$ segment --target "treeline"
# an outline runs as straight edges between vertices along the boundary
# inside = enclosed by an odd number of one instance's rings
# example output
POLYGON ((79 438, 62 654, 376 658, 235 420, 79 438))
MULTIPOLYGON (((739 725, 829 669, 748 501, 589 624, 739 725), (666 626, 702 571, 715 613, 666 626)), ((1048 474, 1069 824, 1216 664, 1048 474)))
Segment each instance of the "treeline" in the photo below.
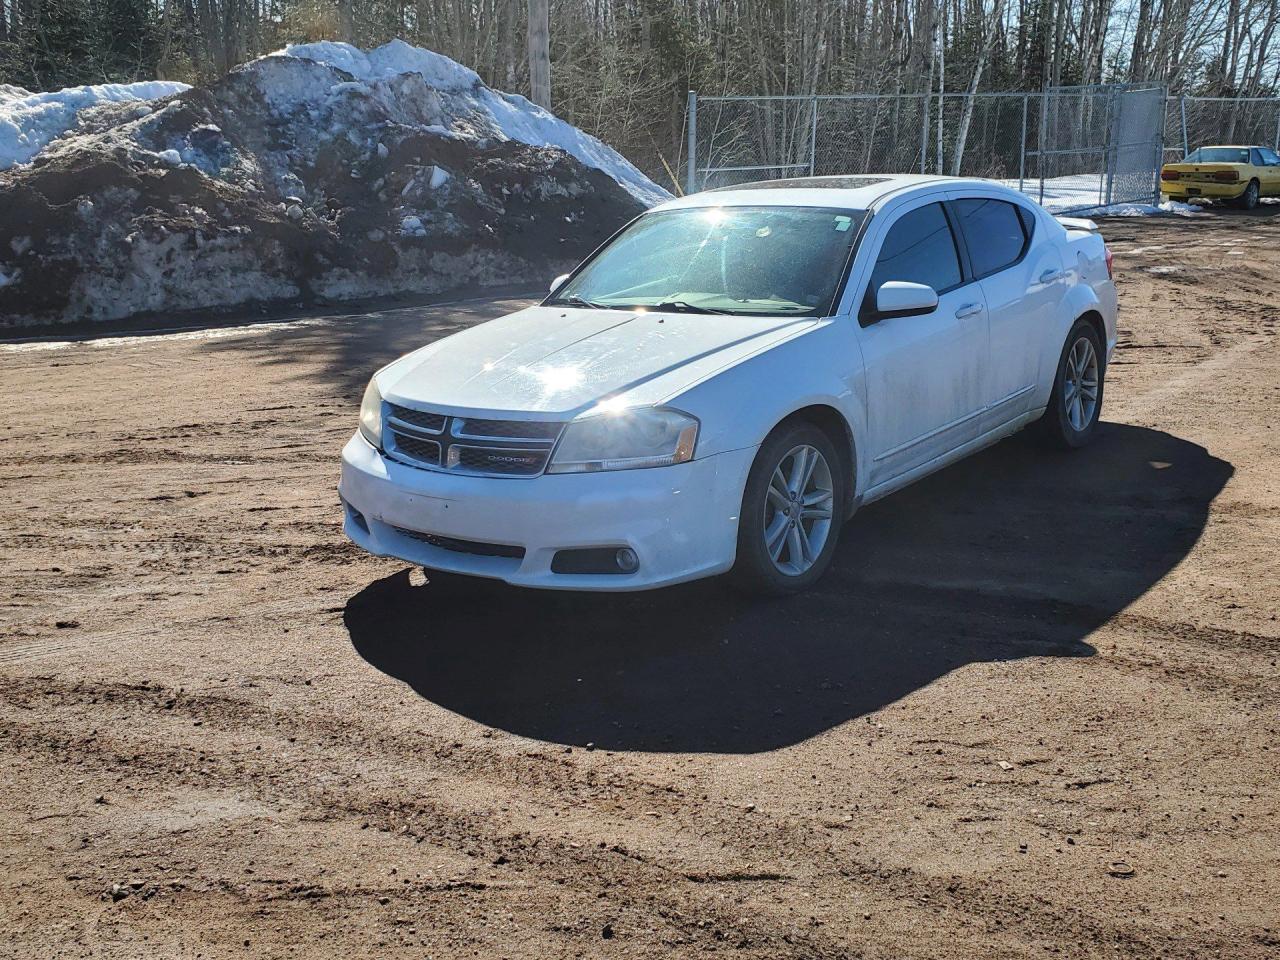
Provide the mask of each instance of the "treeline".
MULTIPOLYGON (((753 94, 999 90, 1039 90, 1043 85, 1152 80, 1167 82, 1174 91, 1217 96, 1267 96, 1280 89, 1280 0, 578 0, 550 0, 551 101, 557 113, 612 143, 652 172, 678 166, 686 91, 753 94)), ((156 77, 200 82, 291 41, 343 38, 367 47, 397 36, 452 56, 501 89, 529 93, 528 11, 544 0, 0 0, 0 82, 36 89, 156 77)))

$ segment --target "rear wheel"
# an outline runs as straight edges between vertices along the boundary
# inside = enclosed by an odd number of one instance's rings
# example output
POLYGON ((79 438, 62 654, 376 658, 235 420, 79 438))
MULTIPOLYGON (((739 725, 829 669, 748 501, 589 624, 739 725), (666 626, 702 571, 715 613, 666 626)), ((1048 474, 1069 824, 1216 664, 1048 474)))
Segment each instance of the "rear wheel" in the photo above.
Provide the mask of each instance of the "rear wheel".
POLYGON ((762 445, 749 474, 739 521, 737 559, 732 573, 737 585, 754 594, 784 595, 804 590, 818 580, 829 567, 843 520, 846 484, 841 459, 829 436, 813 424, 800 422, 777 429, 762 445))
POLYGON ((1068 449, 1080 448, 1091 440, 1102 408, 1105 368, 1100 340, 1094 327, 1088 321, 1081 319, 1076 321, 1064 345, 1049 405, 1042 422, 1045 432, 1054 443, 1068 449))
POLYGON ((1260 183, 1256 180, 1251 180, 1247 186, 1243 194, 1238 198, 1237 203, 1240 208, 1247 210, 1253 210, 1258 206, 1260 194, 1260 183))

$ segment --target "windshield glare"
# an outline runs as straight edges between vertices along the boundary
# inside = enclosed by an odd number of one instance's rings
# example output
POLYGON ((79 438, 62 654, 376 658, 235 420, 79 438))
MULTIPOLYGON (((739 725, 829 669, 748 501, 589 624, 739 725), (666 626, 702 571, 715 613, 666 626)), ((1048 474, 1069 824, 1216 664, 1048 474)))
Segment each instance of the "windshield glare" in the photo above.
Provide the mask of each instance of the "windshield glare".
POLYGON ((1216 162, 1249 164, 1249 150, 1239 148, 1219 148, 1200 148, 1194 151, 1187 157, 1185 162, 1216 162))
POLYGON ((743 315, 826 315, 829 311, 865 211, 771 206, 687 208, 655 212, 641 217, 617 237, 546 303, 619 309, 650 308, 692 313, 725 313, 743 315))

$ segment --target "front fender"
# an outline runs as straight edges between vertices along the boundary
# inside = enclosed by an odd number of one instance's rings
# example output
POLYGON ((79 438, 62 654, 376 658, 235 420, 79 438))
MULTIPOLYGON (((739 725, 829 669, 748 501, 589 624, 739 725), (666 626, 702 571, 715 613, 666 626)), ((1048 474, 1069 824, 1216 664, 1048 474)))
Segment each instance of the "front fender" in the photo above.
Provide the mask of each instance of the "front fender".
MULTIPOLYGON (((866 423, 861 351, 849 328, 850 319, 837 317, 721 371, 668 399, 665 403, 698 417, 701 425, 696 456, 707 456, 759 445, 780 422, 805 407, 822 406, 831 408, 843 419, 854 453, 858 448, 866 423)), ((855 488, 861 489, 861 481, 855 477, 855 488)))

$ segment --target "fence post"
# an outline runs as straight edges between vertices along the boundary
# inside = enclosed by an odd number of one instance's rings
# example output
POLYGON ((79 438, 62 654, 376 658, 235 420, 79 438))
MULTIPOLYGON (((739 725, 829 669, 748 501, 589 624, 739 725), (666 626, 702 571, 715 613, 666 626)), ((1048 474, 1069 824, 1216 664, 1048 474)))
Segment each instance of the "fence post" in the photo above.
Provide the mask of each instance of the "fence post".
POLYGON ((1159 207, 1161 200, 1161 174, 1164 158, 1168 92, 1167 87, 1162 87, 1160 91, 1160 116, 1158 130, 1157 141, 1154 145, 1154 153, 1153 206, 1159 207))
POLYGON ((812 177, 815 173, 816 151, 816 141, 818 129, 818 99, 816 93, 812 98, 812 114, 811 141, 809 165, 809 175, 812 177))
POLYGON ((926 173, 926 169, 929 141, 929 129, 930 111, 932 92, 921 95, 922 109, 922 122, 920 156, 920 174, 926 173))
POLYGON ((1280 100, 1277 103, 1277 124, 1274 147, 1275 152, 1280 153, 1280 100))
POLYGON ((1048 85, 1043 85, 1041 93, 1041 114, 1038 135, 1038 149, 1037 153, 1039 177, 1039 202, 1043 205, 1044 199, 1045 177, 1045 132, 1048 120, 1048 85))
POLYGON ((697 171, 696 167, 697 159, 697 93, 690 89, 687 96, 687 153, 686 194, 691 194, 697 192, 697 171))
POLYGON ((1181 118, 1182 140, 1184 149, 1183 154, 1184 159, 1189 153, 1188 128, 1187 124, 1186 103, 1186 94, 1180 96, 1180 108, 1181 118))
POLYGON ((1029 99, 1029 94, 1024 94, 1022 106, 1019 170, 1019 192, 1023 191, 1025 175, 1026 145, 1029 99))

